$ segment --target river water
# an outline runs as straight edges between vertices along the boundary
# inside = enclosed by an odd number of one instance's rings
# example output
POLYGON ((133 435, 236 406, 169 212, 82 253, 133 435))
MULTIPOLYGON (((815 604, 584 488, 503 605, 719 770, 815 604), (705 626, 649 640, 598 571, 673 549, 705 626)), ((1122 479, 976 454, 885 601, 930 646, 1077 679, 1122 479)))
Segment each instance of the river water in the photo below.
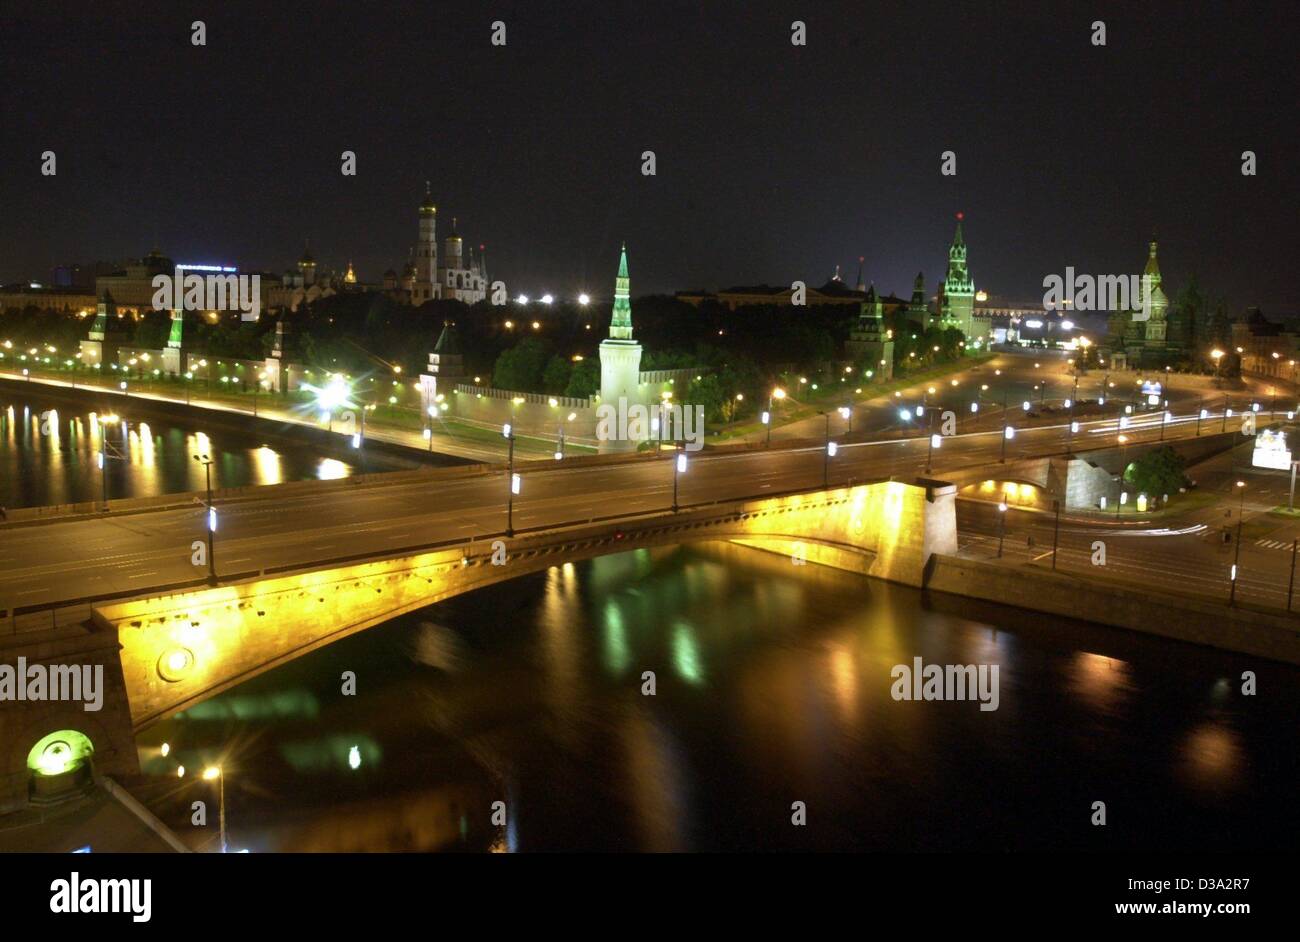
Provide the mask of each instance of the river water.
MULTIPOLYGON (((191 419, 159 418, 146 402, 112 397, 99 405, 91 393, 51 396, 0 382, 0 506, 15 508, 99 500, 105 484, 100 468, 100 452, 106 453, 108 498, 112 499, 204 490, 205 470, 193 455, 211 456, 214 488, 344 477, 355 472, 358 463, 344 448, 326 457, 301 440, 292 442, 256 431, 240 431, 229 425, 242 420, 223 416, 208 420, 197 410, 191 419), (121 418, 117 423, 102 423, 99 416, 110 409, 121 418)), ((366 471, 381 471, 399 467, 394 461, 370 453, 366 458, 366 471)))
POLYGON ((143 799, 197 847, 216 847, 216 786, 194 774, 212 763, 224 768, 230 849, 341 851, 731 850, 1290 849, 1300 834, 1294 799, 1300 749, 1300 671, 1262 661, 915 591, 727 544, 635 551, 559 567, 456 598, 318 650, 151 728, 140 739, 143 766, 156 786, 143 799), (978 702, 895 701, 891 668, 920 656, 924 663, 999 665, 999 708, 981 712, 978 702), (215 809, 207 829, 190 826, 195 799, 215 809), (1242 671, 1255 671, 1257 694, 1242 695, 1242 671), (356 695, 342 694, 344 672, 356 673, 356 695), (643 693, 646 671, 654 673, 655 695, 643 693), (792 823, 801 801, 807 823, 792 823), (1103 802, 1106 825, 1092 824, 1103 802))

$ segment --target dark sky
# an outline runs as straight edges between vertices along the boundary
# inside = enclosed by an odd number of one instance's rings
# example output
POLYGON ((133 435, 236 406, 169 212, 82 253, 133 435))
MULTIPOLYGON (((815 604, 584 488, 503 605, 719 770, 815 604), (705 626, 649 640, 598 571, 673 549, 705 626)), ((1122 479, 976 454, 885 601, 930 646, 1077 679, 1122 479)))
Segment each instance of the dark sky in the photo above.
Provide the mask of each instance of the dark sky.
POLYGON ((860 254, 877 287, 904 294, 921 268, 932 294, 960 208, 976 287, 1019 298, 1039 297, 1047 273, 1138 273, 1155 230, 1167 283, 1176 292, 1190 271, 1238 307, 1256 303, 1273 312, 1297 310, 1297 66, 1291 5, 1034 3, 638 2, 200 3, 172 0, 164 4, 92 3, 0 7, 0 279, 47 278, 52 265, 142 255, 155 244, 178 261, 231 263, 280 271, 295 261, 307 236, 319 261, 342 266, 352 257, 363 280, 403 263, 416 231, 415 209, 428 178, 439 206, 439 238, 456 215, 467 243, 487 243, 490 273, 515 292, 610 293, 620 239, 628 241, 634 293, 762 282, 823 281, 838 262, 852 282, 860 254), (957 152, 957 178, 940 176, 940 153, 957 152), (358 153, 358 176, 340 175, 340 152, 358 153), (56 151, 58 176, 41 177, 39 154, 56 151), (489 45, 491 21, 507 22, 507 46, 489 45), (190 45, 192 19, 206 21, 208 46, 190 45), (1257 152, 1259 175, 1242 177, 1240 153, 1257 152), (791 46, 790 23, 807 22, 808 46, 791 46), (1107 22, 1107 46, 1090 45, 1092 20, 1107 22), (658 175, 642 177, 640 154, 656 152, 658 175))

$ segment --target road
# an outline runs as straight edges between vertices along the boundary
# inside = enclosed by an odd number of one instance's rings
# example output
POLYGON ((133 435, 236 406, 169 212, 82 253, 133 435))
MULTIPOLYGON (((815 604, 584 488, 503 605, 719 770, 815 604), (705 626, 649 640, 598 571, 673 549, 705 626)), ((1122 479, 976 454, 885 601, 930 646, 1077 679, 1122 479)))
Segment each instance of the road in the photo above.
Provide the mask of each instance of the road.
MULTIPOLYGON (((1095 368, 1076 377, 1069 362, 1070 352, 1009 348, 999 350, 993 358, 942 378, 912 384, 888 395, 863 399, 846 394, 842 403, 822 406, 830 412, 832 436, 843 436, 851 421, 839 413, 840 406, 849 407, 854 433, 890 435, 928 426, 929 416, 915 417, 916 405, 935 415, 951 410, 961 432, 1001 428, 1004 405, 1011 424, 1025 424, 1028 412, 1036 418, 1063 420, 1070 415, 1079 420, 1123 414, 1130 405, 1135 415, 1154 410, 1139 392, 1143 379, 1161 380, 1170 411, 1194 416, 1202 407, 1221 416, 1225 402, 1238 413, 1257 401, 1265 411, 1273 404, 1273 390, 1281 397, 1283 389, 1270 382, 1247 379, 1243 390, 1221 390, 1214 387, 1212 377, 1169 373, 1111 373, 1095 368), (1072 411, 1064 403, 1078 400, 1072 411)), ((815 415, 772 428, 773 441, 821 437, 825 434, 826 418, 815 415)), ((783 412, 802 406, 799 388, 791 388, 786 403, 772 406, 778 421, 783 412)), ((750 434, 750 440, 762 440, 766 433, 750 434)), ((1278 397, 1277 408, 1284 411, 1287 405, 1278 397)))
MULTIPOLYGON (((360 486, 341 495, 249 500, 220 505, 215 556, 219 572, 243 572, 276 566, 302 565, 355 554, 388 552, 405 547, 492 537, 505 531, 507 480, 503 470, 425 482, 360 486)), ((205 512, 196 501, 192 507, 23 527, 0 528, 0 610, 164 586, 203 577, 205 568, 191 565, 193 543, 205 537, 205 512)), ((891 477, 909 481, 925 471, 928 438, 845 444, 832 459, 822 447, 773 448, 734 453, 706 452, 691 456, 679 483, 682 506, 821 487, 824 477, 832 486, 891 477)), ((668 454, 612 464, 590 465, 545 461, 519 464, 523 490, 514 502, 515 531, 570 522, 667 509, 672 499, 674 463, 668 454)), ((934 477, 956 468, 983 467, 994 477, 1004 446, 1008 459, 1060 453, 1071 434, 1067 424, 1025 430, 1006 442, 999 430, 945 438, 934 454, 934 477)), ((1074 437, 1077 448, 1113 446, 1120 429, 1114 419, 1084 425, 1074 437)), ((1158 415, 1136 418, 1123 434, 1135 443, 1154 440, 1161 434, 1158 415)), ((1186 416, 1164 429, 1167 438, 1195 434, 1195 419, 1186 416)))

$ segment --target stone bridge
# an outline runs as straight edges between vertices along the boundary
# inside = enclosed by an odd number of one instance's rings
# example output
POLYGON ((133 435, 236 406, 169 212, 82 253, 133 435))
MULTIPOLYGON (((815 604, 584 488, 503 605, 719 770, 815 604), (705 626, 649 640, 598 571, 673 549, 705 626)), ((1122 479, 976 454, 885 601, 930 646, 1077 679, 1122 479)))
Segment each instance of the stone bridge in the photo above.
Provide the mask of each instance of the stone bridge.
POLYGON ((922 479, 914 484, 888 481, 746 501, 722 502, 676 513, 662 512, 518 534, 513 538, 428 547, 388 557, 337 560, 313 568, 173 594, 147 596, 95 606, 90 623, 52 647, 8 642, 0 663, 12 662, 22 652, 32 661, 102 663, 108 692, 102 713, 84 713, 81 703, 7 704, 0 711, 0 811, 24 805, 39 782, 33 748, 58 730, 89 739, 96 769, 113 775, 137 772, 134 733, 164 718, 322 646, 442 600, 557 565, 637 548, 716 540, 729 541, 912 586, 922 586, 930 556, 957 552, 954 485, 922 479))

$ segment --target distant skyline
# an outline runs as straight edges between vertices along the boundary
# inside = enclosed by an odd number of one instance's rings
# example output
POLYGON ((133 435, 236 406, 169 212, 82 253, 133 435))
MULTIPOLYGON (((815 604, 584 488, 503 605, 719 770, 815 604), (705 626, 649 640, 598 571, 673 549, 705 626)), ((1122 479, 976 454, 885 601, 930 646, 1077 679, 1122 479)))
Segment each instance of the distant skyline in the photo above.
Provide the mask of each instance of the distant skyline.
POLYGON ((1203 288, 1228 295, 1234 313, 1257 304, 1270 316, 1300 311, 1294 255, 1297 133, 1292 116, 1297 73, 1286 6, 1234 9, 1193 3, 1126 9, 1094 4, 910 5, 877 11, 824 0, 804 2, 531 4, 507 2, 348 7, 226 4, 199 12, 163 4, 36 5, 12 15, 0 34, 0 93, 4 99, 0 185, 0 281, 45 280, 56 265, 141 256, 156 246, 175 260, 235 264, 279 272, 293 265, 308 238, 316 259, 372 282, 406 262, 426 178, 439 208, 439 241, 455 216, 467 245, 487 244, 488 278, 505 280, 511 293, 610 294, 621 241, 628 242, 633 295, 829 278, 837 264, 851 287, 862 255, 866 282, 905 298, 919 269, 931 296, 943 275, 956 212, 962 211, 975 286, 1011 299, 1037 298, 1048 273, 1140 273, 1153 232, 1172 298, 1194 270, 1203 288), (204 18, 208 45, 192 47, 190 21, 204 18), (790 45, 790 23, 807 23, 807 47, 790 45), (57 153, 57 176, 40 176, 40 154, 57 153), (1241 175, 1241 151, 1257 154, 1258 176, 1241 175), (1107 46, 1091 46, 1091 22, 1107 23, 1107 46), (339 173, 344 150, 357 153, 357 177, 339 173), (946 149, 957 153, 957 177, 939 174, 946 149), (506 46, 490 45, 492 21, 506 23, 506 46), (655 151, 657 176, 641 175, 644 150, 655 151))

